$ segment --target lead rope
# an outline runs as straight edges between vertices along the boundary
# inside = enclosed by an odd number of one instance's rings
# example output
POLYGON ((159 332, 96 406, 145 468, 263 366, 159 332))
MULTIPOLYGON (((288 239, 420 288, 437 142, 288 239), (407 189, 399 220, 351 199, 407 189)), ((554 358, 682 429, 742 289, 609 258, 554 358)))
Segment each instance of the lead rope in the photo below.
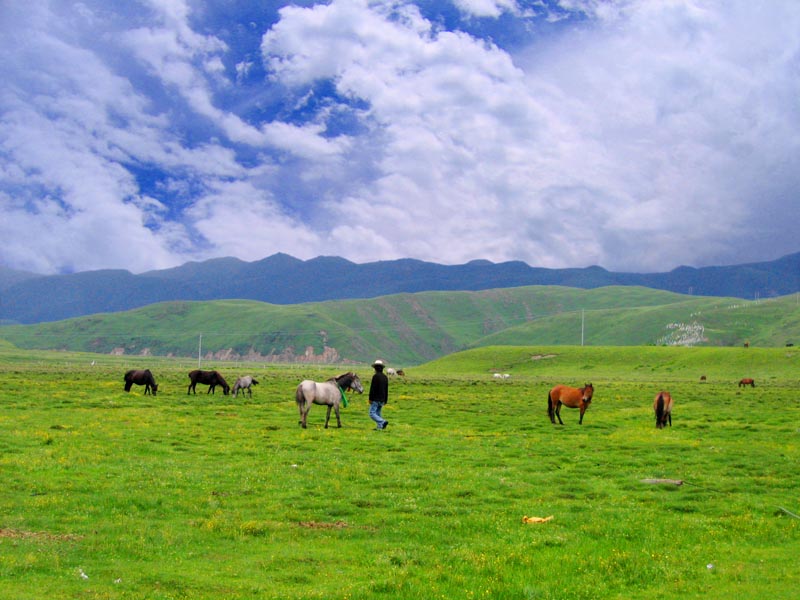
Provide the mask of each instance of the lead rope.
POLYGON ((347 408, 348 404, 348 403, 344 390, 341 386, 338 386, 341 394, 341 399, 343 407, 347 408))

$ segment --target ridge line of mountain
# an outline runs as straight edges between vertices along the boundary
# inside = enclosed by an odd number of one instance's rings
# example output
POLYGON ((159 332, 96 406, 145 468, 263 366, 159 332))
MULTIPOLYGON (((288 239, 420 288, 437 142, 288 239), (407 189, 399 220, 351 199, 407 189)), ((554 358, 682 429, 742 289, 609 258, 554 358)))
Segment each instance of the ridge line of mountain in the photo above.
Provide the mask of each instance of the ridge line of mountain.
POLYGON ((771 261, 728 266, 695 268, 683 266, 664 273, 635 273, 613 272, 598 266, 560 269, 533 267, 521 261, 495 263, 485 260, 474 260, 461 265, 445 265, 408 258, 357 264, 340 257, 322 256, 303 261, 282 252, 250 263, 230 257, 187 263, 178 267, 135 274, 123 269, 108 269, 60 275, 41 275, 0 267, 0 322, 30 324, 106 312, 129 310, 158 302, 177 300, 249 299, 278 304, 296 304, 331 300, 362 299, 394 294, 428 291, 469 291, 535 285, 555 285, 588 289, 614 285, 639 286, 685 294, 753 299, 786 295, 800 291, 800 252, 771 261))

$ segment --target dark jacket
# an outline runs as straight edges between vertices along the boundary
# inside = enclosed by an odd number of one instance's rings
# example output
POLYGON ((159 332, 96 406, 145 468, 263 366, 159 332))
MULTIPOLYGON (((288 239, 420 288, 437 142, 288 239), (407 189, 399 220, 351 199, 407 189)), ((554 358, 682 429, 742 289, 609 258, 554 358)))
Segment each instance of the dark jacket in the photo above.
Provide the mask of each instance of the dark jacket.
POLYGON ((369 403, 375 402, 388 403, 388 388, 389 384, 387 375, 380 370, 373 375, 370 386, 369 395, 369 403))

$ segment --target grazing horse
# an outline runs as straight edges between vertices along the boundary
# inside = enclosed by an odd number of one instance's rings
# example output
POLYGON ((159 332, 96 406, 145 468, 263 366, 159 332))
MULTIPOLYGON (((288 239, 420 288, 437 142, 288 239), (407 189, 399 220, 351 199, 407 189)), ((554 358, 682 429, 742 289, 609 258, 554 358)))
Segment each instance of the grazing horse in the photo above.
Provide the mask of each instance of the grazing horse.
POLYGON ((671 428, 671 415, 673 404, 673 400, 670 393, 667 391, 660 391, 655 397, 653 406, 656 419, 656 427, 660 429, 664 428, 668 422, 671 428))
POLYGON ((297 386, 295 396, 299 411, 300 417, 299 423, 303 429, 307 428, 307 416, 312 404, 327 405, 327 413, 324 428, 328 428, 332 408, 334 409, 337 421, 337 426, 341 428, 340 411, 340 402, 346 404, 345 391, 353 390, 359 394, 363 393, 363 387, 360 380, 354 372, 349 372, 322 382, 317 382, 309 380, 304 380, 297 386))
POLYGON ((144 395, 151 393, 154 397, 157 393, 158 385, 157 385, 153 375, 149 369, 144 370, 130 370, 126 372, 124 376, 125 386, 124 388, 125 392, 129 392, 133 384, 146 386, 145 387, 144 395))
POLYGON ((222 388, 225 396, 230 392, 230 387, 222 376, 218 371, 213 371, 193 370, 188 375, 190 379, 190 383, 187 390, 187 394, 191 392, 196 394, 196 387, 197 383, 209 385, 207 393, 215 393, 215 387, 219 384, 222 388))
POLYGON ((232 394, 235 399, 241 389, 242 393, 246 390, 250 397, 252 397, 252 391, 251 386, 260 384, 253 376, 246 376, 238 377, 232 389, 232 394))
POLYGON ((571 408, 580 408, 580 415, 579 424, 582 424, 582 420, 585 412, 591 402, 593 394, 593 385, 589 383, 582 388, 575 388, 562 385, 558 385, 552 388, 548 394, 548 413, 551 421, 554 425, 557 416, 559 423, 563 425, 560 415, 560 411, 562 404, 571 408))
POLYGON ((744 378, 739 381, 738 385, 740 388, 748 385, 755 388, 755 384, 754 379, 750 378, 744 378))

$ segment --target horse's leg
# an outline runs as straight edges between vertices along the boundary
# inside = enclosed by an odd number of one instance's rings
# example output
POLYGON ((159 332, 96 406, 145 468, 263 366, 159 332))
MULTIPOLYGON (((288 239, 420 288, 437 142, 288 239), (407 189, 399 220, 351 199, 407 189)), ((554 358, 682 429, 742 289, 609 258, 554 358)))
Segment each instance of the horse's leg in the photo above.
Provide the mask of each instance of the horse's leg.
POLYGON ((325 424, 325 429, 327 429, 329 425, 329 421, 331 413, 332 405, 329 404, 327 407, 326 417, 325 424))
POLYGON ((298 422, 301 427, 305 428, 305 423, 304 408, 306 404, 305 399, 305 395, 303 394, 301 386, 298 386, 295 393, 295 398, 297 405, 299 413, 299 420, 298 422))
POLYGON ((558 401, 555 401, 556 406, 555 411, 556 417, 558 418, 559 424, 563 425, 563 422, 560 416, 560 411, 562 406, 562 402, 560 400, 556 400, 558 401))
POLYGON ((340 407, 338 403, 334 405, 334 409, 337 421, 337 427, 341 429, 340 411, 340 407))
POLYGON ((299 403, 300 417, 301 415, 300 424, 303 429, 307 429, 307 416, 310 410, 311 403, 304 399, 301 405, 299 403))
POLYGON ((580 412, 579 425, 582 425, 582 421, 584 414, 586 410, 586 405, 582 403, 580 407, 580 412))

